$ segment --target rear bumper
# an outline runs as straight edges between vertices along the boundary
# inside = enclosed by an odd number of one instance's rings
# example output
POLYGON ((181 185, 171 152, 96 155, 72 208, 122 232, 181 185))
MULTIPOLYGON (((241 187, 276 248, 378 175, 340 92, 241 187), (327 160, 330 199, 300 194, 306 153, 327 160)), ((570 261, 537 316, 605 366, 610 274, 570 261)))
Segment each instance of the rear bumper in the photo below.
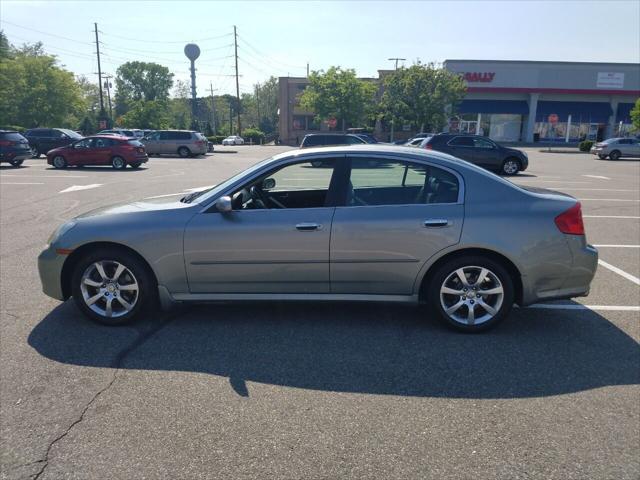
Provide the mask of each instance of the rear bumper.
POLYGON ((0 153, 0 162, 6 162, 19 161, 27 159, 31 157, 31 153, 30 150, 25 151, 19 150, 21 151, 12 151, 4 152, 0 153))
POLYGON ((556 287, 551 289, 538 290, 530 288, 533 279, 529 279, 525 284, 525 277, 523 277, 523 306, 529 305, 538 302, 587 296, 590 291, 590 285, 596 273, 598 262, 598 252, 596 248, 586 243, 585 236, 578 236, 566 235, 568 244, 573 260, 572 266, 568 273, 556 287))

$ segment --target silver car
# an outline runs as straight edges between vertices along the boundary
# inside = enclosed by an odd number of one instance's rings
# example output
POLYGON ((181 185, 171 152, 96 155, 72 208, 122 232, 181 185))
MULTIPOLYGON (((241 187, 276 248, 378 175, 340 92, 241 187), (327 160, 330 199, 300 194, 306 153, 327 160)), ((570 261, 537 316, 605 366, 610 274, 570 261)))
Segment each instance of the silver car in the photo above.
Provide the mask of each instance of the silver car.
POLYGON ((579 202, 570 196, 545 190, 522 188, 480 168, 442 153, 395 146, 362 145, 292 151, 272 157, 212 188, 185 196, 149 199, 88 212, 58 227, 37 260, 44 293, 61 301, 71 297, 89 318, 110 325, 127 323, 158 302, 165 309, 174 304, 203 301, 296 300, 341 300, 426 303, 441 320, 458 329, 473 332, 488 329, 505 318, 515 302, 520 305, 587 295, 597 264, 597 251, 586 242, 579 202), (322 168, 309 168, 319 160, 322 168))
POLYGON ((149 155, 158 154, 176 154, 184 158, 197 155, 204 155, 208 149, 208 140, 203 134, 194 131, 176 130, 158 130, 140 140, 145 146, 146 150, 149 155))
POLYGON ((608 157, 612 160, 617 160, 623 157, 640 157, 640 139, 636 138, 611 138, 593 145, 590 151, 592 154, 596 155, 601 159, 605 159, 608 157))

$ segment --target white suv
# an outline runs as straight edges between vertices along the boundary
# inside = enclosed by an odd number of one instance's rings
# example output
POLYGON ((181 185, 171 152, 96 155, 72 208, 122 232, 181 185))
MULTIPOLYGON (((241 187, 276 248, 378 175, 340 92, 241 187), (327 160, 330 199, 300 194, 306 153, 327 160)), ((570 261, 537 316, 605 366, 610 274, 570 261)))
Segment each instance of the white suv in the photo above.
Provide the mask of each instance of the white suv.
POLYGON ((244 140, 242 137, 233 135, 229 136, 222 141, 222 145, 242 145, 244 144, 244 140))

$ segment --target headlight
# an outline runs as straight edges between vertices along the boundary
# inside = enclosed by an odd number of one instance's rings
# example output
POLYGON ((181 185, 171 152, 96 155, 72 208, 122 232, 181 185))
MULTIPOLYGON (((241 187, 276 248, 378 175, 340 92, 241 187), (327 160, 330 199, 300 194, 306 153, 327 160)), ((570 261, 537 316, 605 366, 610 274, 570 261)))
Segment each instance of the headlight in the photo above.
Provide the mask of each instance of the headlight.
POLYGON ((48 246, 53 243, 60 237, 73 228, 76 224, 76 222, 72 220, 63 224, 56 229, 50 236, 47 242, 48 246))

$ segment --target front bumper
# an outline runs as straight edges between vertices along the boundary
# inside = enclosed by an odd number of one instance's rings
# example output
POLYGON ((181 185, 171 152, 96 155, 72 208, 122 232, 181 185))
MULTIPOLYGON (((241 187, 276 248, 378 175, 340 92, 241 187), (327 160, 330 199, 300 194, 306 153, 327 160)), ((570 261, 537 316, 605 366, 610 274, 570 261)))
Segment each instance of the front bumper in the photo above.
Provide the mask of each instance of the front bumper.
POLYGON ((62 270, 64 263, 67 259, 67 255, 60 255, 55 252, 55 247, 49 245, 38 255, 38 269, 43 292, 48 296, 62 301, 66 300, 62 287, 62 270))

